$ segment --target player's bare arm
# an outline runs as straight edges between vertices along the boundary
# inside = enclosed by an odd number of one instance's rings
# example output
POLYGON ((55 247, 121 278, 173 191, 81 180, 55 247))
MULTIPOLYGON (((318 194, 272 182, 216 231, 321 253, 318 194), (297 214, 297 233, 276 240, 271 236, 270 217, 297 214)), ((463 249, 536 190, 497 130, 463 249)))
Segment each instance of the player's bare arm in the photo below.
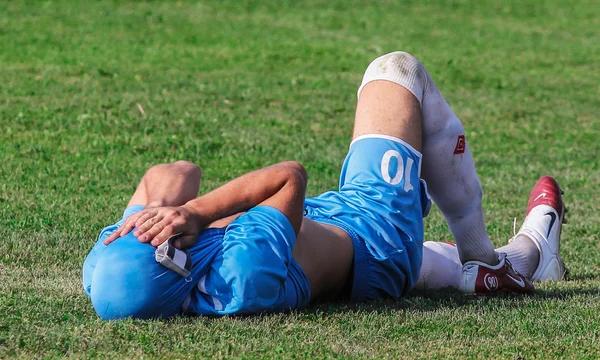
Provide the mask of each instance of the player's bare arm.
POLYGON ((175 234, 182 234, 175 242, 175 246, 183 248, 191 246, 196 242, 198 235, 205 226, 215 221, 249 209, 255 206, 262 205, 272 206, 282 212, 290 222, 297 233, 302 223, 303 200, 305 195, 307 177, 304 169, 298 162, 284 162, 254 171, 236 179, 204 195, 189 201, 181 206, 173 206, 148 208, 130 216, 116 232, 105 240, 105 245, 127 234, 137 227, 134 234, 142 242, 148 242, 155 246, 159 245, 175 234))

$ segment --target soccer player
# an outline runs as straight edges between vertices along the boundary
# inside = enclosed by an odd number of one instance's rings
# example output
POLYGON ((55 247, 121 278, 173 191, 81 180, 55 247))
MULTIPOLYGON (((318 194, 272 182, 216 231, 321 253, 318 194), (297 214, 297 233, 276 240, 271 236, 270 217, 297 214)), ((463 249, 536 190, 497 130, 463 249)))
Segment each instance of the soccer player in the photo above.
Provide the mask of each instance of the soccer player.
MULTIPOLYGON (((534 289, 528 278, 513 270, 505 255, 496 253, 486 232, 481 207, 481 189, 461 123, 452 112, 421 63, 407 53, 395 52, 374 60, 368 68, 360 88, 352 143, 342 168, 339 190, 304 199, 307 177, 304 168, 296 162, 281 163, 247 174, 197 198, 201 172, 197 166, 186 162, 155 166, 147 172, 129 203, 121 221, 104 229, 84 264, 84 287, 99 315, 104 319, 168 317, 183 311, 201 315, 213 315, 285 310, 304 307, 310 300, 345 297, 357 301, 404 296, 415 284, 420 274, 423 252, 423 219, 430 204, 423 178, 428 182, 433 199, 444 214, 456 241, 462 267, 458 286, 464 291, 480 293, 507 291, 530 292, 534 289), (191 272, 185 277, 157 263, 154 249, 175 234, 180 234, 173 244, 191 254, 191 272), (485 283, 493 277, 496 284, 485 283)), ((548 235, 540 240, 525 232, 502 249, 519 269, 528 270, 552 262, 564 267, 557 253, 547 252, 548 235)), ((555 201, 550 230, 559 233, 564 211, 555 201)), ((547 197, 559 200, 560 193, 547 197)))

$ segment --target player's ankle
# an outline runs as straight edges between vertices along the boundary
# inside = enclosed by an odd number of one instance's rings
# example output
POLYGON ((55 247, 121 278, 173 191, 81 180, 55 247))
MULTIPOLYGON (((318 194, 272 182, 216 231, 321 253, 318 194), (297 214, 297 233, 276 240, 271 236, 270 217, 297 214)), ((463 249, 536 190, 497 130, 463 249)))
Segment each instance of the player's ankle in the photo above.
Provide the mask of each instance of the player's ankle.
POLYGON ((519 232, 508 244, 496 250, 506 253, 508 258, 511 262, 515 271, 530 279, 533 274, 539 266, 541 261, 541 253, 540 249, 530 234, 522 232, 519 232))

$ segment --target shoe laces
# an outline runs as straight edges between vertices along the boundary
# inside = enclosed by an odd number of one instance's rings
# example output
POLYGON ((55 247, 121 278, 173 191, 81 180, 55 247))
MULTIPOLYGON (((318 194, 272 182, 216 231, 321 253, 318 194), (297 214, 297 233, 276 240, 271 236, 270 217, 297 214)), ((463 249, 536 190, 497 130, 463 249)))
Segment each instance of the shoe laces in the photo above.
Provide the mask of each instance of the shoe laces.
POLYGON ((514 217, 513 222, 513 235, 508 241, 508 243, 511 243, 515 238, 517 234, 517 217, 514 217))
POLYGON ((522 275, 515 270, 511 262, 505 254, 505 259, 506 267, 509 268, 518 275, 522 277, 523 277, 522 275))

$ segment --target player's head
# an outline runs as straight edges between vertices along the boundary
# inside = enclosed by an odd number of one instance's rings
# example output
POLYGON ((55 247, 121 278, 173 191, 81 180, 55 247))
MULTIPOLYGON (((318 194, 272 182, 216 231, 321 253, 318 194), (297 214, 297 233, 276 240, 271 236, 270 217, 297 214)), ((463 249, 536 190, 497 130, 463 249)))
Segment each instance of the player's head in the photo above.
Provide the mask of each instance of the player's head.
POLYGON ((106 248, 98 260, 92 277, 91 296, 92 303, 98 315, 105 320, 113 320, 131 317, 142 319, 168 317, 178 314, 186 297, 191 291, 192 285, 176 273, 159 264, 155 260, 155 248, 151 245, 140 242, 131 234, 117 240, 106 248))

